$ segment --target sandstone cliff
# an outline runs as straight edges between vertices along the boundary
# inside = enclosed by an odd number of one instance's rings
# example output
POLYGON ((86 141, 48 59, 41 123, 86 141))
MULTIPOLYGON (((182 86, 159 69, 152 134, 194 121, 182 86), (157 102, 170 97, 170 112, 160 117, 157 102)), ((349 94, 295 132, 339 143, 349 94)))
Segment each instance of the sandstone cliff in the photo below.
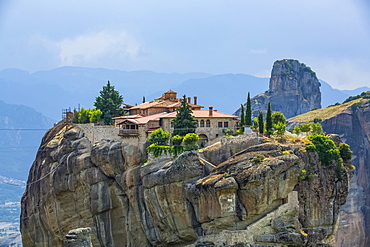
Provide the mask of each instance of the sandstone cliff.
MULTIPOLYGON (((273 66, 269 86, 269 90, 250 99, 254 117, 258 115, 258 110, 266 110, 269 100, 271 103, 272 110, 281 112, 288 118, 296 116, 307 112, 315 108, 321 108, 321 100, 320 83, 317 78, 315 73, 310 68, 296 60, 290 59, 285 59, 281 60, 277 60, 273 66)), ((240 108, 235 114, 240 115, 240 108)))
POLYGON ((340 135, 343 141, 350 145, 353 152, 352 164, 357 167, 354 176, 351 181, 351 189, 346 204, 341 208, 340 219, 340 223, 337 236, 337 246, 343 247, 350 246, 357 246, 361 247, 370 246, 370 189, 369 185, 370 175, 370 106, 369 100, 360 98, 343 104, 318 110, 290 119, 291 126, 300 123, 311 121, 315 118, 323 119, 322 123, 323 129, 328 133, 334 133, 340 135))
POLYGON ((251 246, 327 246, 333 245, 339 208, 345 201, 348 190, 349 173, 344 170, 338 171, 335 164, 326 167, 320 164, 317 153, 305 151, 301 142, 280 144, 276 142, 270 142, 259 144, 259 140, 252 136, 246 141, 240 141, 238 145, 228 142, 205 149, 201 158, 198 152, 185 152, 175 159, 163 159, 143 165, 145 155, 140 154, 140 149, 134 146, 126 146, 119 142, 104 140, 92 145, 78 126, 68 126, 58 125, 46 133, 30 171, 27 188, 22 198, 21 230, 24 246, 62 246, 63 240, 70 230, 87 227, 91 229, 91 240, 94 246, 220 246, 247 243, 251 246), (219 160, 209 158, 217 153, 225 155, 219 160), (310 176, 302 176, 302 170, 309 171, 310 176), (205 159, 220 163, 209 164, 205 159))

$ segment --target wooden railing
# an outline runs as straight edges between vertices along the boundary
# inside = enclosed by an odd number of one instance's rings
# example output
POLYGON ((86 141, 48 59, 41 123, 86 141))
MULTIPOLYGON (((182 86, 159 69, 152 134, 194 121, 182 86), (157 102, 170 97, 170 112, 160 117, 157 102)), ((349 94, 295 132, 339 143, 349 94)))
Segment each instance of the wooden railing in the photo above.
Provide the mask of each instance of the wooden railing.
POLYGON ((139 135, 139 133, 138 129, 119 129, 119 135, 122 136, 135 136, 139 135))

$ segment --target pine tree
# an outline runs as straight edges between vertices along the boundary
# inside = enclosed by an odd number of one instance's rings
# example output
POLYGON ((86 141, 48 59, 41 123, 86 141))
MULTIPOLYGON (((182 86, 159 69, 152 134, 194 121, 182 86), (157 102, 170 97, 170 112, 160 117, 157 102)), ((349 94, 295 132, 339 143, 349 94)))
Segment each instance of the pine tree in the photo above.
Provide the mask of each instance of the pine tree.
POLYGON ((241 120, 240 125, 241 127, 245 126, 245 113, 243 104, 241 104, 241 112, 240 116, 241 120))
POLYGON ((266 115, 266 132, 269 136, 270 135, 273 133, 273 128, 272 115, 271 108, 271 104, 269 101, 268 106, 268 107, 266 115))
POLYGON ((172 134, 173 136, 177 135, 184 136, 188 133, 195 133, 196 127, 196 121, 192 115, 192 111, 186 99, 186 95, 184 95, 182 100, 181 101, 181 106, 176 110, 177 112, 176 118, 174 120, 174 130, 172 134))
POLYGON ((262 133, 260 134, 264 133, 264 124, 263 115, 261 111, 258 111, 259 115, 258 113, 258 125, 259 133, 262 133))
POLYGON ((250 93, 248 92, 247 104, 246 106, 245 121, 244 120, 245 124, 245 125, 250 126, 252 125, 252 115, 251 104, 250 93))
POLYGON ((119 92, 115 90, 114 86, 111 86, 109 80, 107 84, 107 85, 102 87, 104 88, 100 91, 100 96, 96 97, 96 101, 95 101, 94 105, 96 108, 101 110, 102 114, 102 118, 105 124, 109 125, 113 123, 113 121, 112 117, 119 116, 121 113, 120 108, 123 102, 123 98, 119 93, 119 92))

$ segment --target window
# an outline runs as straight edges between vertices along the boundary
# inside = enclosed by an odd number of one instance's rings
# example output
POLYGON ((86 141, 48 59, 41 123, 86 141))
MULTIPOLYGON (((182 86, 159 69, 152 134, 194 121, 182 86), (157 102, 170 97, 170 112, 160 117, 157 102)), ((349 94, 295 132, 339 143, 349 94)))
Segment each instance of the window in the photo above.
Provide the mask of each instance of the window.
POLYGON ((199 123, 200 122, 196 121, 196 127, 199 127, 199 123))
POLYGON ((174 128, 174 123, 175 122, 171 121, 171 128, 174 128))
POLYGON ((210 124, 210 120, 207 120, 206 123, 206 127, 211 127, 210 124))
POLYGON ((228 122, 224 122, 224 127, 227 128, 229 127, 229 123, 228 122))
POLYGON ((222 122, 218 122, 218 127, 221 128, 222 128, 222 122))
POLYGON ((200 123, 200 127, 204 127, 204 120, 201 120, 200 123))

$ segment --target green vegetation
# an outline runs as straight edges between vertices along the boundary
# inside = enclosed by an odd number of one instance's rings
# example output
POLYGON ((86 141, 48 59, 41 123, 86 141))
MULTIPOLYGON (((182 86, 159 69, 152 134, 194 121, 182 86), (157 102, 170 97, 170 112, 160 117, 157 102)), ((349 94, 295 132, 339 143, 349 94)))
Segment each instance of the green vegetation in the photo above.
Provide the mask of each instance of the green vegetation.
POLYGON ((100 109, 87 109, 81 108, 80 111, 78 111, 74 110, 73 118, 73 122, 76 123, 84 124, 85 123, 96 123, 100 121, 101 119, 102 113, 100 109))
POLYGON ((196 143, 199 139, 198 135, 194 133, 188 133, 183 137, 179 135, 174 135, 171 139, 174 145, 172 146, 168 146, 164 145, 170 137, 169 133, 162 130, 157 133, 153 136, 154 131, 149 137, 148 140, 157 141, 149 146, 147 148, 148 153, 152 153, 154 157, 158 157, 164 154, 170 154, 176 156, 180 154, 184 151, 190 151, 199 149, 199 147, 196 143), (183 143, 186 145, 181 145, 183 143))
POLYGON ((344 143, 340 143, 339 148, 338 146, 340 154, 340 155, 343 160, 343 161, 347 162, 351 160, 352 158, 352 153, 354 153, 350 150, 350 146, 348 144, 344 143))
POLYGON ((368 92, 363 92, 360 94, 355 96, 351 96, 344 101, 343 103, 345 103, 358 99, 370 99, 370 91, 366 91, 368 92))
MULTIPOLYGON (((271 102, 268 102, 268 107, 266 115, 266 132, 269 137, 273 132, 273 124, 272 115, 271 106, 271 102)), ((285 129, 284 130, 285 132, 285 129)))
POLYGON ((286 124, 281 122, 276 123, 278 124, 274 124, 274 129, 276 130, 275 132, 276 134, 281 136, 285 134, 286 128, 286 124))
POLYGON ((255 116, 253 120, 255 120, 253 122, 252 129, 257 130, 259 125, 258 122, 258 118, 256 117, 255 116))
POLYGON ((222 132, 227 136, 229 136, 233 134, 234 132, 234 130, 229 128, 227 129, 223 129, 222 132))
POLYGON ((149 135, 148 140, 149 142, 153 142, 158 144, 162 144, 162 145, 166 143, 169 139, 171 134, 168 132, 163 130, 162 128, 159 128, 155 130, 149 135))
POLYGON ((94 106, 102 112, 102 116, 101 116, 104 123, 105 124, 110 125, 114 122, 112 118, 118 116, 123 115, 123 113, 121 109, 121 106, 123 102, 123 98, 119 93, 119 92, 114 89, 114 86, 111 86, 109 80, 107 84, 107 85, 102 87, 104 88, 100 91, 100 96, 96 97, 96 102, 95 100, 94 106))
POLYGON ((297 126, 295 126, 293 130, 297 134, 301 133, 301 132, 313 134, 324 134, 323 129, 320 123, 318 122, 315 123, 313 122, 309 123, 305 123, 301 125, 297 126))
POLYGON ((256 154, 252 159, 253 160, 251 160, 253 164, 258 164, 262 162, 266 157, 265 156, 260 154, 256 154))
POLYGON ((322 135, 317 134, 313 134, 313 135, 308 136, 308 139, 312 142, 307 144, 306 145, 306 150, 312 152, 312 151, 316 151, 319 155, 320 161, 325 165, 329 165, 336 161, 339 162, 340 154, 340 152, 338 148, 335 144, 329 137, 322 135))
POLYGON ((244 106, 245 105, 241 104, 241 111, 240 116, 241 120, 240 125, 241 127, 245 126, 245 115, 244 106))
POLYGON ((196 121, 192 115, 192 111, 186 99, 186 95, 184 95, 182 100, 181 102, 181 106, 176 110, 177 112, 176 118, 174 120, 174 130, 172 134, 173 136, 176 135, 184 136, 189 133, 195 133, 196 127, 196 121))
POLYGON ((315 173, 314 175, 310 170, 308 171, 304 170, 303 169, 298 177, 299 182, 300 181, 305 180, 309 180, 314 177, 315 177, 315 173))
POLYGON ((264 124, 263 115, 261 111, 258 111, 258 130, 260 134, 264 133, 264 124))
POLYGON ((227 178, 230 177, 230 174, 226 172, 223 174, 223 178, 227 178))
POLYGON ((279 112, 274 112, 272 115, 272 120, 273 124, 276 124, 280 122, 284 124, 286 124, 286 119, 283 113, 279 112))
POLYGON ((285 151, 282 152, 283 155, 289 155, 290 153, 290 152, 285 150, 285 151))
POLYGON ((247 101, 245 117, 245 121, 244 121, 246 126, 251 126, 252 124, 252 114, 251 105, 250 92, 248 92, 248 96, 247 101))

